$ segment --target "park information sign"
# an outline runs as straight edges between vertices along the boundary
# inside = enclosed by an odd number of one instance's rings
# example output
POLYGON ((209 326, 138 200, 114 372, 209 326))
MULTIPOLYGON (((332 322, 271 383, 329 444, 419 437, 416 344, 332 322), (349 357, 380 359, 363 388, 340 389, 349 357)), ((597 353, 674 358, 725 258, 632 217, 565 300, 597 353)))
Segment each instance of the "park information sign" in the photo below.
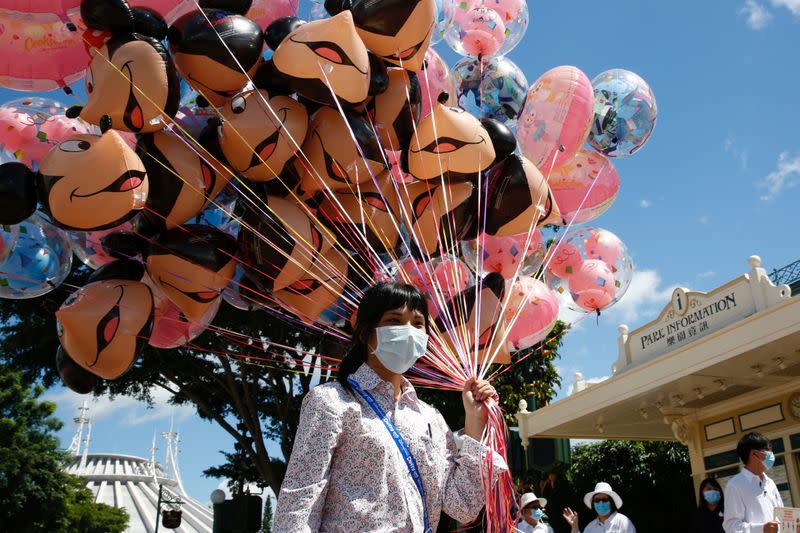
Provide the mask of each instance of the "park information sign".
POLYGON ((800 509, 796 508, 776 508, 774 511, 774 519, 780 522, 779 533, 800 533, 800 509))

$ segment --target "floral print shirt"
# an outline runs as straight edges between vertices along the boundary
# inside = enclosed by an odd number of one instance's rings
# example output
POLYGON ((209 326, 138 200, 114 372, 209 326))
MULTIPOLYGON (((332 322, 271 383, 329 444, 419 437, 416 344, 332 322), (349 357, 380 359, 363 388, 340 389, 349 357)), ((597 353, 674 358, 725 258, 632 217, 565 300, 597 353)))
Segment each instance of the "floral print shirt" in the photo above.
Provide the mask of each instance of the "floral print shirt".
MULTIPOLYGON (((359 396, 335 381, 314 388, 304 398, 295 442, 279 497, 273 525, 273 533, 318 532, 331 533, 422 532, 424 528, 422 499, 394 440, 370 406, 359 396)), ((436 531, 442 510, 460 522, 473 521, 484 505, 482 467, 488 448, 471 438, 454 434, 436 409, 419 400, 412 385, 405 381, 399 401, 395 402, 392 384, 383 380, 364 363, 352 376, 362 389, 373 396, 407 443, 418 465, 423 483, 431 529, 436 531)), ((497 474, 508 469, 500 455, 493 455, 494 468, 497 474)))

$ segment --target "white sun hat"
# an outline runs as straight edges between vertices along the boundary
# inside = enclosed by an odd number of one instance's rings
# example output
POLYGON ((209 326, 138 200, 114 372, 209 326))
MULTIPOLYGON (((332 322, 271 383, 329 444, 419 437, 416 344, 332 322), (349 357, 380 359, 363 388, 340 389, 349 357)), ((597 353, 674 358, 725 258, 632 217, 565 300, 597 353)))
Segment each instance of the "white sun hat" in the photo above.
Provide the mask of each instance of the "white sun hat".
POLYGON ((603 482, 601 482, 596 484, 594 491, 586 494, 584 500, 585 505, 590 509, 592 509, 592 500, 596 494, 605 494, 611 497, 618 510, 622 507, 623 502, 620 496, 611 488, 610 484, 603 482))
POLYGON ((529 492, 522 495, 520 503, 520 509, 524 509, 528 505, 538 500, 539 503, 542 508, 546 507, 547 503, 547 498, 541 498, 537 497, 533 492, 529 492))

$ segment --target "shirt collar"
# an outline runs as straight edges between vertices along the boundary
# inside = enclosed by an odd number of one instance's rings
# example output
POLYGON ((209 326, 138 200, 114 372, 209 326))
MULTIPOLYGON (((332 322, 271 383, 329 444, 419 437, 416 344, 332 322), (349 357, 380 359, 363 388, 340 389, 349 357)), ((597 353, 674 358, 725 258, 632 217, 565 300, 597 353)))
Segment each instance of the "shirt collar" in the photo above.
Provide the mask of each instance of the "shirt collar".
POLYGON ((744 478, 751 483, 760 483, 765 482, 769 479, 766 473, 763 474, 763 479, 746 468, 742 470, 744 478))
MULTIPOLYGON (((364 391, 375 391, 386 394, 393 395, 393 386, 388 382, 384 380, 367 364, 363 363, 352 375, 353 378, 364 391)), ((410 394, 416 397, 415 391, 413 385, 403 376, 402 395, 410 394)))

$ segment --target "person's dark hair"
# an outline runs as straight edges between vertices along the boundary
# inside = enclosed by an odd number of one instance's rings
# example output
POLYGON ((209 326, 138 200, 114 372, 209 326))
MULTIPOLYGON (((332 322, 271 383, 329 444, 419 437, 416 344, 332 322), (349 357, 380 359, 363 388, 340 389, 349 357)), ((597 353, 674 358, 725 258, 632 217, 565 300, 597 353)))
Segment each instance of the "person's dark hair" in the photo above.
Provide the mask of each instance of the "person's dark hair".
POLYGON ((720 484, 715 478, 706 478, 701 482, 699 490, 699 510, 708 510, 707 503, 703 496, 703 493, 706 488, 710 487, 720 492, 720 500, 717 504, 717 510, 720 512, 724 512, 724 494, 720 484))
POLYGON ((737 445, 736 451, 742 463, 746 465, 749 459, 750 452, 754 450, 766 450, 771 449, 770 441, 762 434, 756 432, 752 432, 743 436, 737 445))
POLYGON ((427 332, 429 327, 429 319, 427 303, 422 292, 416 286, 395 282, 385 282, 372 287, 363 295, 358 308, 354 330, 352 336, 352 346, 339 365, 337 379, 347 390, 351 388, 346 379, 367 361, 368 353, 367 342, 372 331, 386 312, 404 307, 418 311, 425 317, 425 326, 427 332))

